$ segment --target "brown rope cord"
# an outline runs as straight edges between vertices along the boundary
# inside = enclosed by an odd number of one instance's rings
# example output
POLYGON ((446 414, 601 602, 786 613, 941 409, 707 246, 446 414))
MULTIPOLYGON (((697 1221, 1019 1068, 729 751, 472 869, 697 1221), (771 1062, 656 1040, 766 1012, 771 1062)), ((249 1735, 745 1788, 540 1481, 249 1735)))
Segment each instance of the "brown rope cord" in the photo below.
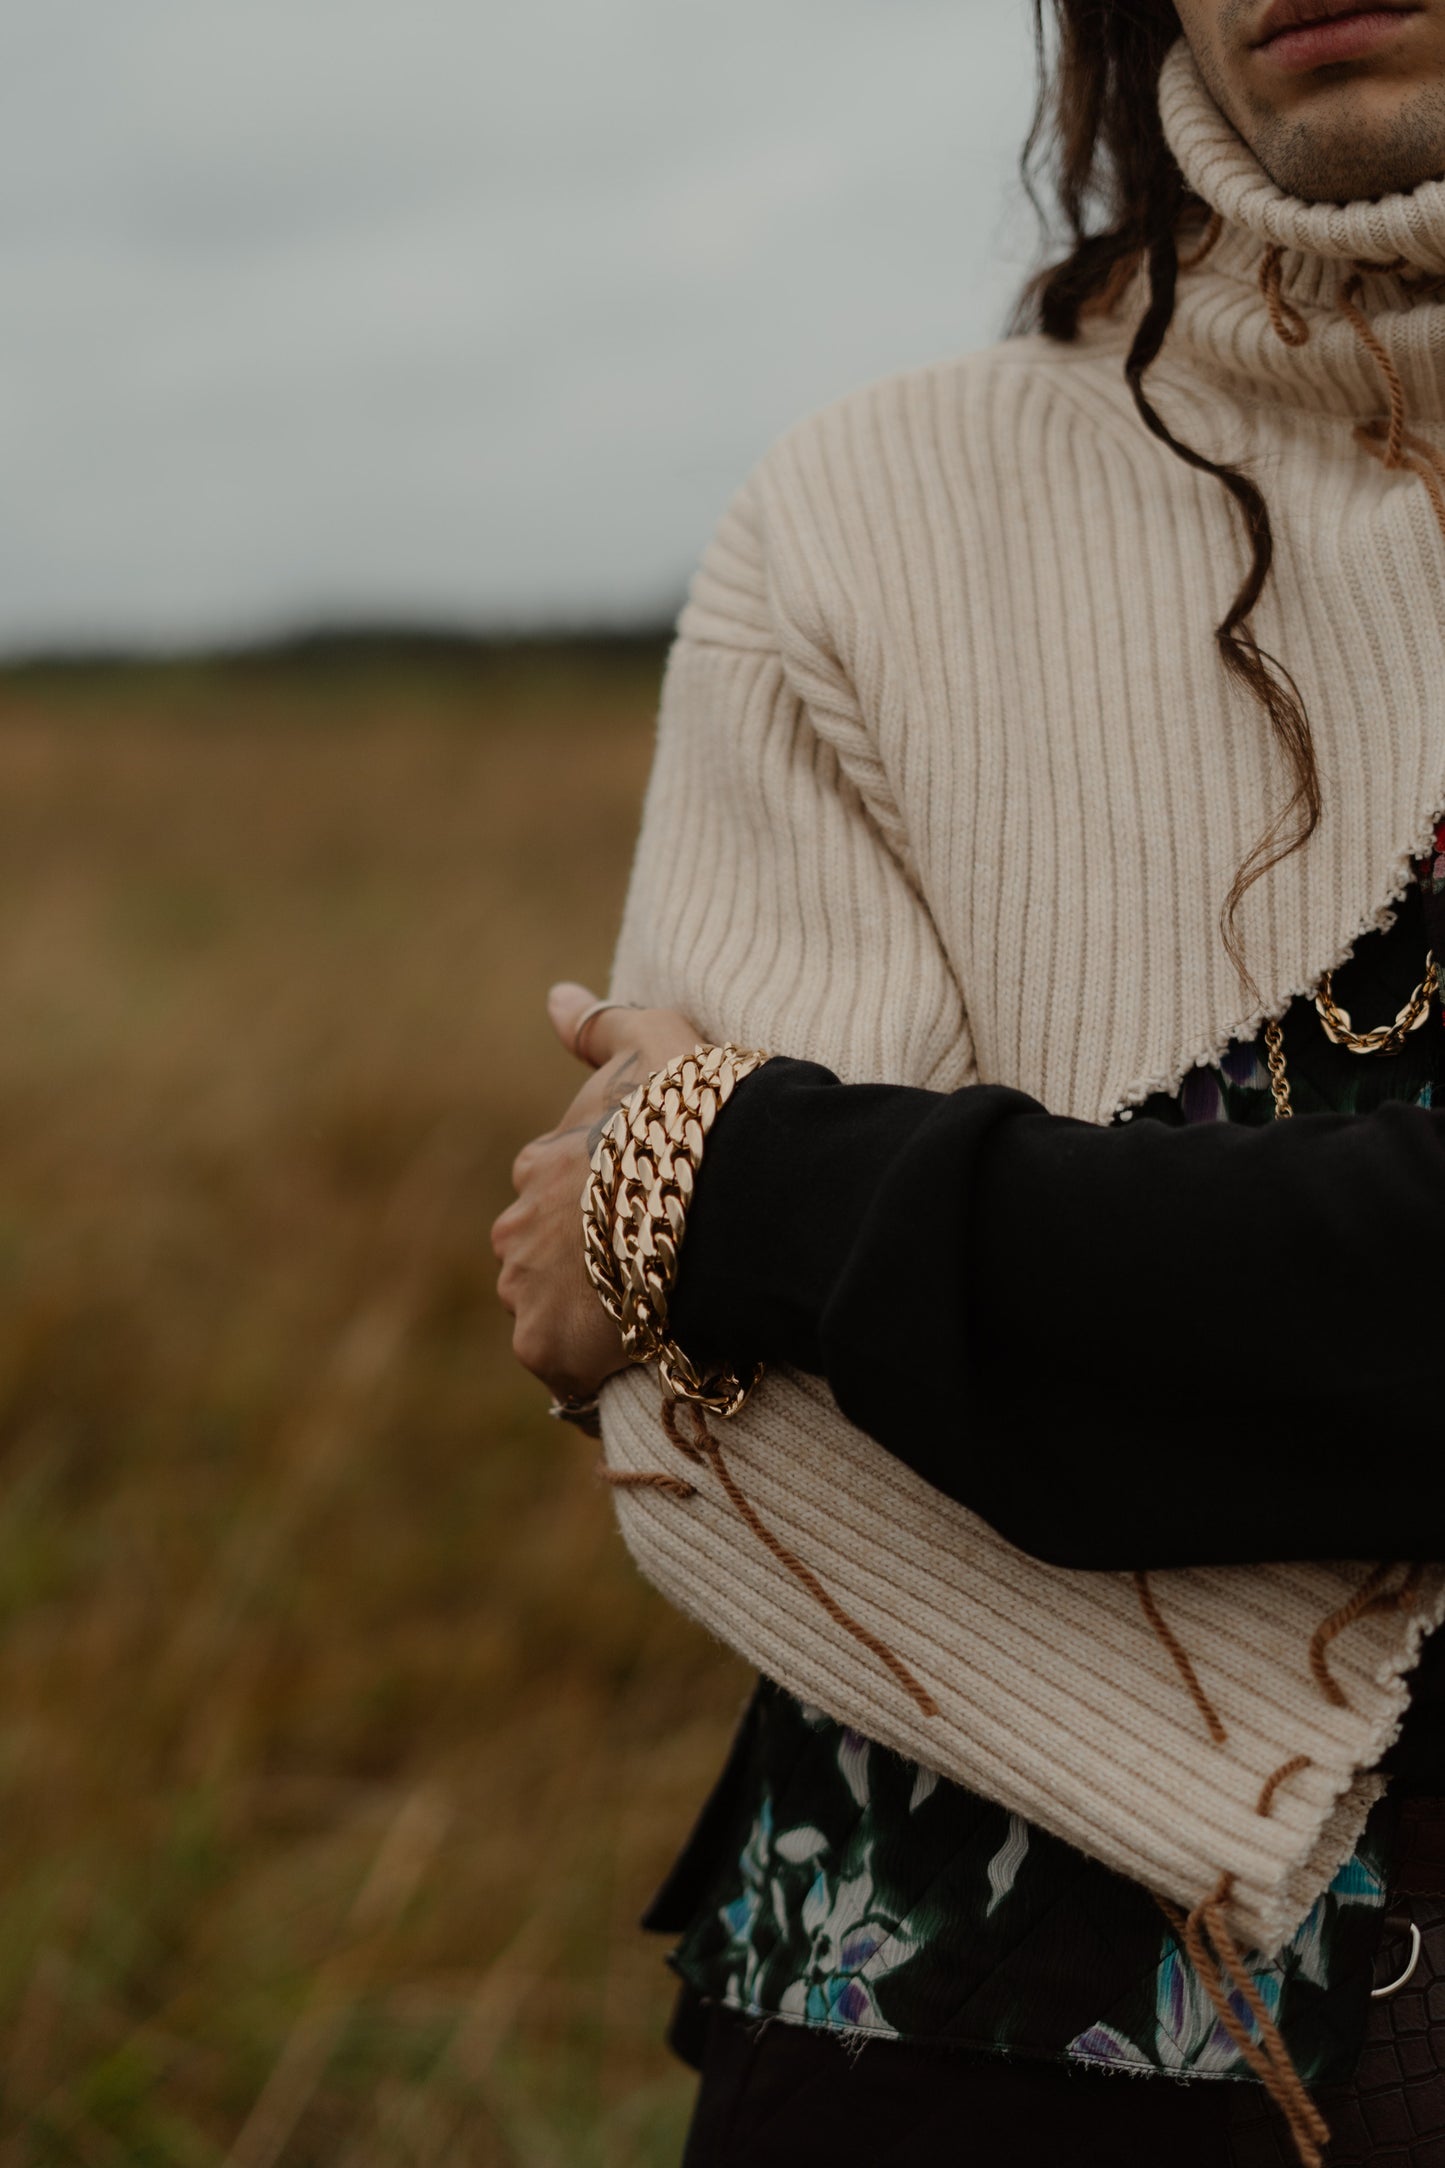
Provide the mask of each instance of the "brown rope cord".
POLYGON ((1297 2128, 1297 2115, 1280 2100, 1274 2063, 1262 2044, 1254 2040, 1231 2005, 1219 1958, 1206 1934, 1205 1917, 1211 1903, 1226 1901, 1232 1887, 1232 1877, 1222 1877, 1213 1899, 1205 1899, 1181 1921, 1179 1930, 1186 1952, 1230 2040, 1285 2114, 1293 2133, 1297 2128))
POLYGON ((1402 454, 1406 430, 1405 395, 1399 374, 1391 357, 1358 305, 1362 279, 1358 270, 1350 277, 1342 291, 1339 306, 1359 340, 1374 362, 1385 388, 1389 411, 1385 436, 1384 465, 1393 468, 1404 464, 1402 454))
MULTIPOLYGON (((1379 373, 1387 397, 1387 415, 1356 426, 1355 439, 1389 470, 1405 469, 1415 475, 1425 487, 1441 532, 1445 537, 1445 454, 1407 426, 1405 393, 1397 368, 1359 305, 1364 276, 1404 274, 1407 260, 1399 256, 1385 263, 1358 259, 1340 295, 1339 306, 1379 373)), ((1307 343, 1310 328, 1302 313, 1284 299, 1281 286, 1281 248, 1276 244, 1265 250, 1260 265, 1259 282, 1276 335, 1289 347, 1307 343)), ((1410 300, 1437 298, 1445 287, 1445 273, 1399 277, 1410 300)))
POLYGON ((1223 2028, 1286 2119, 1303 2168, 1322 2168, 1322 2147, 1329 2142, 1329 2130, 1314 2105, 1280 2035, 1261 1998, 1228 1927, 1224 1910, 1233 1893, 1234 1877, 1223 1875, 1214 1892, 1181 1921, 1169 1906, 1163 1907, 1208 1995, 1223 2028), (1252 2037, 1231 2002, 1231 1993, 1238 1993, 1253 2019, 1257 2037, 1252 2037))
POLYGON ((1274 2071, 1275 2085, 1266 2085, 1288 2120, 1305 2168, 1319 2168, 1321 2148, 1329 2142, 1330 2130, 1309 2095, 1229 1929, 1224 1908, 1233 1890, 1232 1877, 1223 1877, 1215 1895, 1200 1908, 1219 1970, 1221 1988, 1230 1977, 1254 2020, 1261 2046, 1274 2071))
MULTIPOLYGON (((1358 305, 1362 272, 1395 272, 1403 266, 1404 258, 1388 264, 1359 263, 1342 292, 1340 307, 1378 370, 1386 392, 1389 414, 1358 426, 1355 433, 1358 442, 1389 469, 1405 468, 1419 479, 1427 491, 1438 525, 1445 536, 1445 456, 1424 437, 1407 428, 1404 391, 1397 368, 1358 305)), ((1445 281, 1439 274, 1401 280, 1412 300, 1425 296, 1436 297, 1445 281)))
POLYGON ((1227 2034, 1286 2120, 1304 2168, 1321 2168, 1320 2147, 1328 2143, 1329 2132, 1309 2096, 1277 2028, 1262 2001, 1227 1924, 1223 1909, 1233 1895, 1234 1877, 1223 1874, 1214 1892, 1187 1915, 1155 1892, 1155 1902, 1199 1978, 1227 2034), (1258 2038, 1252 2038, 1231 2001, 1231 1982, 1253 2018, 1258 2038))
POLYGON ((1154 1897, 1156 1904, 1168 1922, 1177 1940, 1182 1948, 1185 1928, 1185 1914, 1165 1898, 1154 1891, 1154 1897))
POLYGON ((1445 535, 1445 490, 1442 486, 1445 470, 1440 453, 1415 432, 1405 431, 1402 438, 1403 456, 1397 461, 1391 461, 1384 439, 1386 424, 1381 418, 1375 421, 1358 425, 1355 432, 1357 440, 1386 466, 1397 465, 1405 468, 1416 476, 1426 488, 1437 522, 1445 535))
MULTIPOLYGON (((1207 1916, 1211 1907, 1226 1901, 1233 1891, 1233 1875, 1221 1875, 1213 1897, 1204 1897, 1183 1922, 1183 1940, 1189 1961, 1200 1978, 1224 2030, 1274 2100, 1279 2098, 1274 2089, 1274 2059, 1259 2040, 1254 2040, 1228 1996, 1222 1963, 1207 1934, 1207 1916)), ((1290 2129, 1296 2120, 1285 2106, 1290 2129)))
MULTIPOLYGON (((662 1403, 662 1424, 673 1445, 694 1465, 710 1467, 735 1511, 766 1549, 821 1607, 834 1624, 854 1638, 883 1665, 926 1717, 938 1716, 938 1704, 897 1655, 881 1639, 848 1612, 801 1559, 765 1525, 733 1477, 702 1409, 667 1397, 662 1403), (680 1428, 679 1410, 687 1406, 695 1435, 688 1439, 680 1428)), ((667 1474, 634 1474, 603 1468, 604 1479, 618 1488, 650 1488, 684 1500, 697 1496, 696 1487, 667 1474)))
POLYGON ((1217 243, 1223 230, 1224 222, 1222 214, 1213 212, 1203 230, 1200 240, 1193 250, 1178 256, 1178 268, 1181 272, 1192 270, 1202 264, 1217 243))
POLYGON ((1214 1705, 1205 1691, 1187 1652, 1163 1615, 1151 1588, 1147 1571, 1135 1571, 1132 1578, 1145 1617, 1173 1663, 1214 1744, 1220 1747, 1227 1742, 1228 1733, 1214 1705))
POLYGON ((1300 1753, 1284 1763, 1265 1780, 1255 1807, 1255 1814, 1261 1817, 1268 1817, 1272 1811, 1276 1795, 1282 1786, 1294 1776, 1313 1765, 1311 1757, 1300 1753))
POLYGON ((596 1473, 604 1482, 617 1489, 650 1489, 663 1492, 683 1502, 688 1501, 697 1496, 697 1487, 679 1477, 663 1472, 637 1472, 613 1470, 600 1461, 596 1473))
POLYGON ((1269 313, 1272 326, 1280 341, 1288 347, 1298 347, 1307 343, 1310 336, 1308 323, 1300 311, 1283 297, 1281 267, 1282 248, 1276 244, 1266 249, 1260 264, 1259 282, 1269 313))
POLYGON ((1317 1626, 1308 1648, 1309 1664, 1314 1681, 1327 1702, 1338 1708, 1350 1708, 1348 1699, 1327 1664, 1329 1647, 1347 1628, 1366 1616, 1396 1612, 1409 1607, 1418 1591, 1424 1571, 1419 1565, 1407 1567, 1404 1580, 1393 1591, 1385 1586, 1399 1562, 1385 1562, 1374 1567, 1353 1595, 1317 1626))

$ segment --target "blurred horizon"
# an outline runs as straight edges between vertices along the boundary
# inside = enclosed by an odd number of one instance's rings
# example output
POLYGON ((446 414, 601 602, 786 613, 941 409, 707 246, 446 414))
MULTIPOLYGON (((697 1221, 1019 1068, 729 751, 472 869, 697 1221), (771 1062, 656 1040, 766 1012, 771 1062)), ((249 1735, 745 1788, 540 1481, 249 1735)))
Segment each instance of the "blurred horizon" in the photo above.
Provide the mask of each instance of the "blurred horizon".
POLYGON ((73 641, 0 650, 0 682, 15 683, 30 675, 83 676, 214 668, 241 673, 289 664, 301 670, 410 663, 425 668, 546 663, 552 655, 577 663, 635 659, 660 669, 675 635, 677 610, 653 620, 558 623, 519 628, 395 622, 314 623, 170 644, 73 641))
POLYGON ((510 639, 666 627, 726 499, 778 433, 859 383, 996 338, 1037 242, 1015 173, 1033 86, 1029 8, 970 0, 738 0, 725 14, 660 0, 506 0, 488 10, 446 0, 260 0, 231 13, 169 0, 68 0, 0 27, 0 181, 11 213, 0 241, 7 306, 3 370, 8 517, 0 562, 0 655, 196 653, 288 645, 312 628, 510 639))

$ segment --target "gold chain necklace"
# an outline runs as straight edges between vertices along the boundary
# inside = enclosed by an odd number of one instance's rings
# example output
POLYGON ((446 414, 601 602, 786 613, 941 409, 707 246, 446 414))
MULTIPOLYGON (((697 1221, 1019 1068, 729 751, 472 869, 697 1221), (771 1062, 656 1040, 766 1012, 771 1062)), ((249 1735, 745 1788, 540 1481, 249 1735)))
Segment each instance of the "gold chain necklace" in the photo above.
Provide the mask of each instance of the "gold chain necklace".
MULTIPOLYGON (((1359 1055, 1396 1056, 1403 1050, 1407 1037, 1424 1024, 1440 982, 1439 967, 1432 952, 1427 955, 1426 974, 1392 1024, 1356 1033, 1349 1013, 1334 1001, 1331 973, 1324 974, 1314 1001, 1328 1039, 1359 1055)), ((1291 1119, 1294 1113, 1280 1021, 1272 1018, 1265 1026, 1267 1061, 1276 1119, 1291 1119)))

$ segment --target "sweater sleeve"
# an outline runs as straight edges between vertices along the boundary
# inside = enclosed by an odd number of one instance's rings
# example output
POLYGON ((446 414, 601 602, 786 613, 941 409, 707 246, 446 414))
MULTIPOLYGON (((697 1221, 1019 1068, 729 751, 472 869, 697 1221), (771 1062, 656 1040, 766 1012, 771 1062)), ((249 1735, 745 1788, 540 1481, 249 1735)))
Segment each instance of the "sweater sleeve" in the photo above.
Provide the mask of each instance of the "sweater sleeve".
POLYGON ((1391 1104, 1363 1117, 1312 1115, 1260 1130, 1139 1122, 1112 1130, 1051 1115, 1023 1093, 980 1085, 949 1093, 844 1084, 818 1066, 780 1060, 744 1083, 711 1134, 687 1231, 672 1324, 694 1352, 786 1362, 825 1377, 843 1413, 939 1489, 983 1516, 1011 1542, 1054 1565, 1118 1569, 1303 1557, 1445 1557, 1430 1360, 1445 1321, 1445 1111, 1391 1104))
POLYGON ((905 835, 884 773, 814 590, 828 570, 793 550, 783 593, 770 546, 765 470, 758 470, 730 507, 694 581, 664 681, 656 750, 613 971, 614 997, 679 1008, 710 1036, 820 1061, 844 1076, 880 1074, 950 1087, 972 1078, 972 1053, 961 993, 914 879, 905 835))

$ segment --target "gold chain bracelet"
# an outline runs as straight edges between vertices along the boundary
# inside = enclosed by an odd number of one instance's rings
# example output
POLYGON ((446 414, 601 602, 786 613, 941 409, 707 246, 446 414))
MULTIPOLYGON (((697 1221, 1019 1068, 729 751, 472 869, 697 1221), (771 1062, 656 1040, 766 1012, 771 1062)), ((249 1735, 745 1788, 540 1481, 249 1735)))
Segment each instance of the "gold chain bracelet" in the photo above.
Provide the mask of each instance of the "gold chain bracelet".
POLYGON ((656 1363, 666 1393, 724 1417, 737 1413, 762 1374, 723 1367, 703 1373, 667 1333, 668 1313, 686 1221, 707 1134, 737 1085, 761 1066, 768 1056, 727 1046, 703 1047, 655 1072, 612 1116, 594 1153, 582 1200, 585 1264, 593 1286, 622 1335, 625 1351, 634 1363, 656 1363))

